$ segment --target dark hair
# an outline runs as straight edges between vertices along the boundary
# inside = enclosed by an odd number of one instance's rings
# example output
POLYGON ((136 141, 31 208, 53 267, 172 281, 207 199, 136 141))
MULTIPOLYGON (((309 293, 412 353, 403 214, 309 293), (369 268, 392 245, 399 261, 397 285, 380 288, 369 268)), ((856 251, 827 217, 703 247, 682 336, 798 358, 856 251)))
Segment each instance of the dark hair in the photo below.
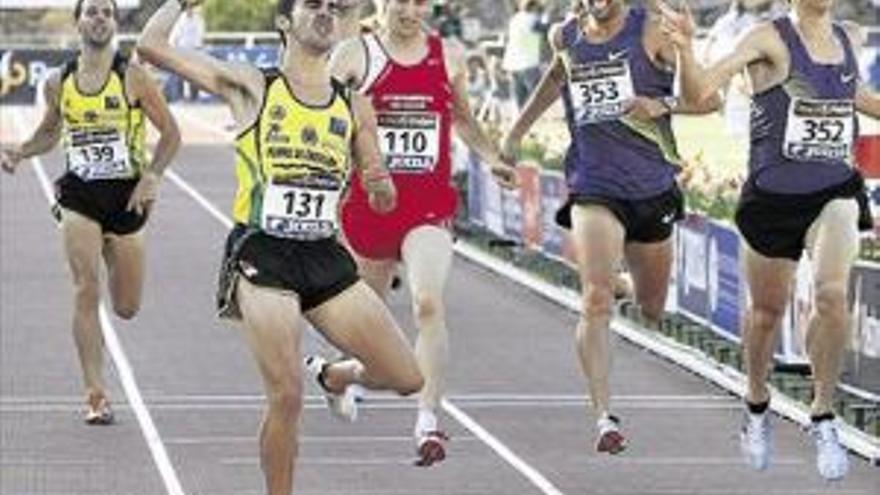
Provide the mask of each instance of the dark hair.
POLYGON ((290 18, 293 7, 297 0, 279 0, 277 7, 277 15, 285 17, 290 18))
MULTIPOLYGON (((85 0, 77 0, 73 12, 74 20, 78 21, 82 12, 82 7, 85 0)), ((118 14, 118 6, 115 0, 110 0, 113 7, 113 13, 115 19, 118 14)))

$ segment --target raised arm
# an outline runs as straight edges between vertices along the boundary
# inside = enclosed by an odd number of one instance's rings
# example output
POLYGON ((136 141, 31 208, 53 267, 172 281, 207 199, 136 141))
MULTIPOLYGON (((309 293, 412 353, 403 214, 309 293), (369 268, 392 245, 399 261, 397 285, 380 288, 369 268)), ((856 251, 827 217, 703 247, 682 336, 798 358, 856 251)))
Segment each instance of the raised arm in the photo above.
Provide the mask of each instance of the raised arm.
POLYGON ((361 37, 356 37, 348 38, 338 44, 331 55, 330 62, 330 69, 333 77, 343 82, 347 85, 355 89, 359 90, 363 84, 367 69, 366 50, 361 37))
POLYGON ((369 100, 360 93, 352 92, 352 108, 356 123, 353 139, 353 154, 354 164, 360 172, 361 184, 368 194, 371 207, 377 212, 386 213, 395 209, 397 200, 397 194, 389 171, 384 167, 378 142, 378 128, 375 113, 369 100))
POLYGON ((679 52, 681 88, 684 103, 698 108, 717 97, 718 92, 729 83, 732 77, 756 62, 763 61, 777 68, 785 64, 786 53, 778 38, 772 25, 766 24, 756 28, 740 42, 734 52, 707 69, 703 68, 697 60, 692 43, 695 31, 695 25, 690 11, 687 6, 680 12, 659 1, 658 6, 662 14, 661 28, 679 52))
MULTIPOLYGON (((671 71, 675 71, 679 66, 676 47, 668 37, 664 35, 661 26, 662 19, 655 3, 651 2, 652 8, 649 12, 649 21, 646 25, 645 38, 644 44, 658 66, 662 66, 671 71)), ((717 91, 708 98, 699 102, 686 101, 680 98, 674 98, 654 99, 654 104, 649 106, 656 106, 659 110, 659 115, 668 114, 693 114, 698 115, 710 113, 717 110, 721 107, 722 99, 717 91)), ((677 95, 681 95, 681 87, 675 89, 677 95)))
POLYGON ((60 139, 62 127, 62 119, 59 99, 61 83, 61 71, 53 71, 46 81, 43 87, 43 92, 45 107, 41 122, 28 139, 17 146, 12 146, 0 151, 0 168, 9 173, 13 173, 22 160, 34 156, 43 154, 54 148, 60 139))
POLYGON ((233 100, 243 92, 258 99, 263 89, 263 76, 257 68, 245 63, 221 61, 203 51, 174 47, 169 41, 172 28, 182 12, 182 4, 197 5, 202 0, 168 0, 152 15, 137 42, 137 53, 145 61, 172 72, 229 102, 233 100))
POLYGON ((561 25, 556 23, 551 29, 549 34, 550 42, 555 54, 551 64, 514 122, 502 140, 502 151, 506 159, 515 156, 521 140, 533 125, 552 105, 561 95, 560 91, 565 81, 565 65, 562 54, 561 25))

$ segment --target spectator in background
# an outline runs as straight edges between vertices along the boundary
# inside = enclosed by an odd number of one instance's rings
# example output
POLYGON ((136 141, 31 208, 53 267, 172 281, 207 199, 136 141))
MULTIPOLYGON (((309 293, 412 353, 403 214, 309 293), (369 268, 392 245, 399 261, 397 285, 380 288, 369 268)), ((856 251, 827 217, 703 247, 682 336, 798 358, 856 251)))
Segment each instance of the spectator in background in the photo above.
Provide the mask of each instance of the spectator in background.
POLYGON ((541 58, 542 44, 549 26, 549 21, 543 13, 543 5, 541 0, 519 0, 519 9, 511 18, 508 24, 507 35, 507 43, 502 66, 512 76, 517 107, 522 108, 541 78, 541 58))
MULTIPOLYGON (((202 50, 204 35, 206 30, 205 21, 202 15, 200 6, 188 6, 173 27, 170 37, 170 43, 175 47, 185 49, 202 50)), ((198 86, 173 74, 168 82, 174 86, 173 97, 194 101, 198 99, 198 86)))
POLYGON ((454 38, 463 39, 462 10, 460 4, 455 0, 447 0, 443 2, 435 2, 434 9, 432 15, 437 30, 442 38, 454 38))

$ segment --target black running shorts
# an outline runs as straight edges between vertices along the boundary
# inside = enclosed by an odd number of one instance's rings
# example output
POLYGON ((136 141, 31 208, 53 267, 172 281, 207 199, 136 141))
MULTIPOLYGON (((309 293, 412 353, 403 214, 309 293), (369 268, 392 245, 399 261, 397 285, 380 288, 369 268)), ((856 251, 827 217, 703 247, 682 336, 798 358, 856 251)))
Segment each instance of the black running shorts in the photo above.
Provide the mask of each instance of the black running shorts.
POLYGON ((236 280, 240 276, 257 286, 291 293, 299 298, 301 310, 305 312, 318 306, 349 288, 359 281, 356 264, 346 248, 334 238, 306 241, 278 238, 240 224, 234 227, 227 239, 218 292, 218 310, 221 317, 237 319, 241 317, 235 297, 236 280))
POLYGON ((98 223, 105 234, 128 235, 139 231, 147 221, 147 215, 139 215, 135 212, 126 210, 130 198, 138 182, 138 179, 84 181, 72 173, 67 173, 56 181, 55 186, 57 203, 63 208, 74 211, 98 223))
POLYGON ((674 224, 684 217, 684 198, 678 186, 674 185, 671 189, 655 197, 637 200, 630 200, 590 195, 572 195, 561 209, 556 213, 556 220, 559 225, 567 229, 572 227, 571 210, 573 205, 600 205, 611 211, 625 228, 625 242, 654 243, 664 241, 672 235, 674 224))
POLYGON ((748 181, 743 188, 735 219, 741 234, 752 249, 766 257, 799 260, 805 247, 807 232, 829 202, 838 199, 852 199, 858 202, 860 211, 858 226, 860 230, 870 230, 873 223, 869 209, 864 181, 860 175, 855 174, 852 178, 842 184, 823 190, 807 194, 783 194, 768 192, 761 189, 752 181, 748 181))

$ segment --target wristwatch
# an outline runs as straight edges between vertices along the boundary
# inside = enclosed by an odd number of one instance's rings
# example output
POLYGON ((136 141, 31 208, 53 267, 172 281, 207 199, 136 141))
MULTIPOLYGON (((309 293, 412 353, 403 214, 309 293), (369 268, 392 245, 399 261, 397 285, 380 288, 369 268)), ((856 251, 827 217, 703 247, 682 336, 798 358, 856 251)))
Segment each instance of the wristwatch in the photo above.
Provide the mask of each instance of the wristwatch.
POLYGON ((679 108, 681 101, 679 97, 673 96, 664 96, 659 99, 660 103, 667 108, 670 114, 675 112, 679 108))

